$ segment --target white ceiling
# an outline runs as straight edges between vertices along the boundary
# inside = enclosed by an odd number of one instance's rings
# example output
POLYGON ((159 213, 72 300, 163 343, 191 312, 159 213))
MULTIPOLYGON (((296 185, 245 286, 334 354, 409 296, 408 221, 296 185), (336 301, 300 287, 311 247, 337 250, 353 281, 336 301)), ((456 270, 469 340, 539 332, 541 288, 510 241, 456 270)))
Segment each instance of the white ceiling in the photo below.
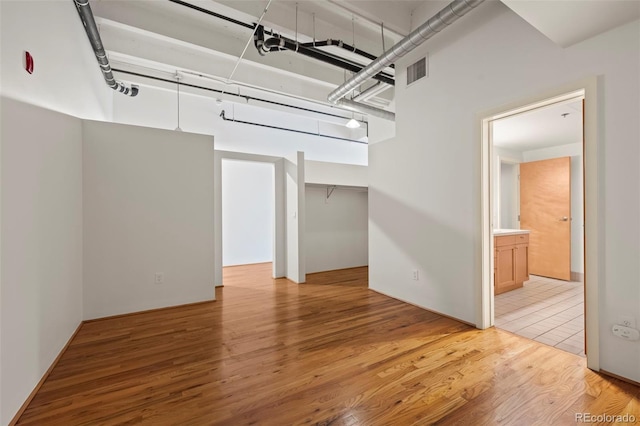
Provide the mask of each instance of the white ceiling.
POLYGON ((582 41, 616 27, 640 18, 640 1, 636 0, 558 0, 552 1, 530 0, 502 0, 506 5, 546 36, 560 46, 566 47, 582 41))
POLYGON ((582 100, 556 104, 497 120, 493 122, 493 138, 494 146, 522 152, 582 142, 582 100))
MULTIPOLYGON (((91 3, 107 53, 118 60, 114 68, 140 71, 139 64, 144 63, 148 70, 147 74, 167 78, 179 70, 203 74, 219 80, 227 80, 252 35, 252 30, 169 1, 143 1, 93 0, 91 3)), ((383 52, 380 23, 385 21, 385 46, 390 47, 410 31, 410 16, 416 1, 348 1, 328 0, 299 2, 284 0, 273 0, 262 24, 290 38, 305 42, 328 39, 341 40, 377 56, 383 52)), ((261 57, 251 41, 232 81, 327 104, 327 94, 351 74, 337 67, 290 51, 274 52, 261 57)), ((248 24, 256 23, 268 1, 188 0, 189 3, 248 24)), ((371 61, 340 48, 328 47, 322 49, 365 65, 371 61)), ((393 97, 393 87, 371 99, 373 105, 389 105, 393 97)), ((116 73, 117 79, 132 80, 127 74, 116 73)))
MULTIPOLYGON (((345 80, 345 73, 342 69, 293 52, 274 52, 261 57, 251 42, 230 84, 225 84, 252 34, 251 30, 169 1, 90 0, 99 26, 103 42, 114 67, 170 79, 179 71, 183 72, 183 82, 215 88, 237 86, 250 86, 327 105, 327 94, 345 80), (207 77, 196 77, 197 73, 207 77)), ((311 0, 305 1, 273 0, 263 22, 264 26, 301 41, 332 39, 342 40, 374 55, 382 54, 381 23, 385 29, 385 48, 389 48, 422 22, 416 22, 416 16, 432 16, 431 9, 439 9, 448 1, 436 0, 311 0)), ((616 1, 529 1, 503 0, 506 4, 558 43, 567 43, 589 34, 594 34, 637 15, 634 6, 640 5, 640 0, 616 1)), ((249 24, 256 22, 268 0, 184 0, 190 3, 249 24)), ((392 110, 394 91, 392 87, 370 99, 370 104, 392 110)), ((332 52, 365 65, 370 61, 338 48, 326 48, 332 52)), ((116 78, 135 83, 141 82, 128 74, 116 72, 116 78)), ((472 12, 466 19, 475 19, 472 12)), ((375 82, 362 86, 363 90, 375 82)))

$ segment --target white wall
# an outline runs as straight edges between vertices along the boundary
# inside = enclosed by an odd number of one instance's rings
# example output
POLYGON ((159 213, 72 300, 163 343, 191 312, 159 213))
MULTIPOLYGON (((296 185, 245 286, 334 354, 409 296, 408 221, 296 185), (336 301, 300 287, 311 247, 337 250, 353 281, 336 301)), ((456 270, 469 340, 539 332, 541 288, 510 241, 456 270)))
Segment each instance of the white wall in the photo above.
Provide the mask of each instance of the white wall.
POLYGON ((335 185, 367 187, 368 183, 367 167, 365 166, 346 164, 322 162, 319 161, 305 160, 305 179, 306 183, 335 185))
POLYGON ((306 229, 305 218, 306 210, 305 195, 304 152, 298 152, 297 154, 286 157, 284 165, 284 171, 286 202, 285 215, 286 213, 286 250, 287 254, 286 271, 286 277, 292 281, 298 283, 303 283, 306 279, 305 262, 306 258, 305 227, 306 229))
POLYGON ((309 273, 363 266, 367 265, 368 259, 368 198, 366 189, 347 189, 339 187, 335 188, 328 199, 326 188, 307 186, 305 196, 306 202, 306 230, 305 234, 306 256, 306 272, 309 273))
POLYGON ((493 177, 493 184, 492 188, 493 192, 493 218, 494 228, 500 227, 500 215, 497 213, 501 211, 500 201, 500 186, 501 164, 503 160, 513 163, 519 163, 523 161, 521 152, 496 146, 494 146, 492 152, 493 168, 494 172, 493 177))
POLYGON ((222 174, 223 266, 237 265, 269 262, 273 260, 274 228, 274 164, 255 162, 231 160, 222 160, 222 174))
POLYGON ((396 123, 393 121, 387 120, 380 118, 369 116, 368 118, 369 132, 369 136, 368 141, 369 145, 384 141, 393 138, 396 134, 396 123))
POLYGON ((511 229, 518 228, 517 223, 513 223, 513 214, 517 188, 516 187, 517 182, 516 171, 516 166, 512 164, 504 163, 500 164, 501 169, 500 180, 500 228, 505 229, 511 229))
POLYGON ((112 119, 112 90, 106 85, 78 14, 72 1, 0 1, 1 19, 0 32, 1 70, 0 88, 2 95, 53 110, 84 118, 103 120, 112 119), (25 51, 29 51, 34 59, 34 73, 30 75, 24 69, 24 61, 25 51))
POLYGON ((1 171, 2 190, 1 199, 1 286, 0 332, 1 362, 1 424, 8 424, 82 321, 82 248, 83 209, 82 203, 82 125, 79 119, 2 97, 1 150, 2 154, 1 171))
POLYGON ((499 2, 485 3, 397 63, 396 105, 397 109, 396 138, 370 146, 369 165, 369 268, 371 288, 475 324, 477 311, 476 295, 482 279, 481 178, 481 144, 478 120, 483 112, 554 90, 589 76, 598 76, 601 119, 599 126, 599 231, 600 368, 640 382, 640 343, 624 341, 613 336, 610 331, 619 314, 628 314, 640 320, 640 266, 640 144, 640 129, 633 118, 640 115, 640 25, 637 21, 565 49, 555 45, 499 2), (404 82, 405 67, 428 52, 430 56, 429 77, 406 88, 404 82), (411 280, 411 268, 422 271, 420 281, 411 280))
MULTIPOLYGON (((222 106, 218 106, 215 101, 215 93, 203 97, 197 89, 181 88, 180 101, 180 125, 183 130, 191 132, 214 135, 216 139, 216 149, 229 151, 285 157, 293 152, 301 151, 305 152, 305 158, 312 160, 367 165, 367 144, 339 140, 225 121, 219 117, 221 110, 225 110, 228 118, 257 122, 315 132, 320 125, 321 133, 329 132, 327 124, 288 113, 270 110, 251 105, 245 105, 224 101, 222 106)), ((161 88, 142 85, 138 97, 125 99, 121 96, 114 96, 114 122, 125 123, 167 129, 175 129, 177 122, 177 104, 175 87, 161 88)), ((340 137, 349 137, 353 133, 342 126, 340 137)))
POLYGON ((125 313, 215 299, 214 286, 214 158, 213 139, 208 136, 108 123, 85 121, 83 125, 84 209, 84 318, 89 319, 125 313), (155 272, 164 273, 164 283, 155 284, 155 272))

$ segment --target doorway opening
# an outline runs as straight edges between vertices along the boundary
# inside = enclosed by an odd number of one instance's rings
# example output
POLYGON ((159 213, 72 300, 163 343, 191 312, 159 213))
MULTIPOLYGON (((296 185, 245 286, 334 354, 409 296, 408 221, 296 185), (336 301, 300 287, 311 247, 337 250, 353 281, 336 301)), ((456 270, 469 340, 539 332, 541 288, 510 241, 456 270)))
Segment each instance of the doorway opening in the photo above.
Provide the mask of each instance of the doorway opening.
MULTIPOLYGON (((586 304, 597 301, 597 283, 595 274, 587 280, 585 258, 597 258, 595 235, 585 243, 584 213, 595 220, 598 206, 591 194, 596 191, 597 173, 595 158, 597 131, 584 120, 597 117, 595 81, 569 92, 487 114, 483 121, 483 278, 480 320, 481 328, 495 326, 558 348, 588 357, 588 367, 598 369, 597 325, 597 308, 586 304), (552 226, 566 229, 565 246, 561 254, 555 253, 556 245, 541 238, 541 233, 549 232, 535 222, 551 211, 551 207, 532 204, 541 192, 565 185, 566 213, 549 213, 556 219, 552 226), (559 276, 549 269, 543 254, 551 252, 551 264, 562 256, 566 272, 559 276), (547 177, 542 172, 556 159, 567 165, 560 175, 547 177), (523 188, 523 178, 530 180, 533 176, 534 186, 523 188), (560 186, 558 176, 566 182, 560 186)), ((551 237, 558 237, 557 232, 551 229, 551 237)))
POLYGON ((273 279, 286 276, 285 226, 284 159, 279 157, 216 150, 214 154, 215 161, 214 200, 214 224, 215 242, 213 263, 214 275, 214 286, 219 287, 224 285, 223 266, 241 269, 238 265, 264 264, 271 269, 273 279))
POLYGON ((274 229, 275 223, 274 164, 270 163, 229 159, 222 159, 222 264, 223 268, 244 265, 267 263, 272 264, 274 257, 274 229))

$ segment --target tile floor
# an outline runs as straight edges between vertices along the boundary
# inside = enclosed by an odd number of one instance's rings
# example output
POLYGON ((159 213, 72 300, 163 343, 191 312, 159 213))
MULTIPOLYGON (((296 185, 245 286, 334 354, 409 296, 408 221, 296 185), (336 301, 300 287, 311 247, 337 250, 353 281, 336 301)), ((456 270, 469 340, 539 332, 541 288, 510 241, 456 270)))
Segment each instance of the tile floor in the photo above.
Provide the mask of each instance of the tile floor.
POLYGON ((584 309, 583 282, 569 282, 531 275, 529 281, 524 282, 524 287, 495 296, 495 326, 514 333, 584 357, 584 309))

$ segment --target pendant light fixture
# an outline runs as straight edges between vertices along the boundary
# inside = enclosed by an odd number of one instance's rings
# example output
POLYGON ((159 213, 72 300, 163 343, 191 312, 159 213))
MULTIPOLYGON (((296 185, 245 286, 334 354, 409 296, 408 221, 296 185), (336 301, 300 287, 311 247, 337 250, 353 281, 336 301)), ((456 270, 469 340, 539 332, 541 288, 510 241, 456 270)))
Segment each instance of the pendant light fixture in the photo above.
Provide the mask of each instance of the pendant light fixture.
POLYGON ((174 129, 177 131, 182 131, 182 130, 180 126, 180 81, 181 77, 177 71, 175 77, 176 78, 177 86, 177 127, 174 129))
POLYGON ((352 118, 345 124, 346 126, 347 127, 351 129, 355 129, 360 127, 360 123, 354 118, 354 114, 352 111, 352 118))

